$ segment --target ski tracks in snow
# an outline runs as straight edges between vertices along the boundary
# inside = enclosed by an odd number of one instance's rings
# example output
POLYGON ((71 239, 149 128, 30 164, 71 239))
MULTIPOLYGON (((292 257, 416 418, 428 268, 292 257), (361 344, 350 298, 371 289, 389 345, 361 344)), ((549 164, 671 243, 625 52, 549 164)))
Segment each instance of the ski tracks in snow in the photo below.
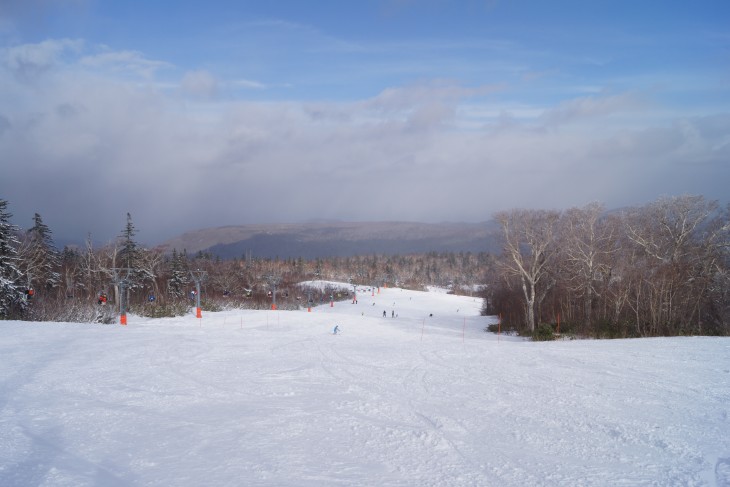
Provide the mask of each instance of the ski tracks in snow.
POLYGON ((458 419, 449 405, 452 399, 445 402, 438 398, 437 386, 430 383, 429 376, 439 377, 446 373, 453 376, 459 373, 443 362, 426 358, 437 352, 424 352, 419 349, 398 352, 390 348, 375 361, 357 357, 353 351, 344 350, 343 343, 338 342, 318 343, 321 368, 348 392, 348 399, 333 405, 336 416, 349 424, 355 443, 353 450, 384 466, 397 484, 399 479, 418 480, 418 485, 488 485, 497 483, 497 479, 486 471, 478 453, 470 446, 473 441, 467 426, 458 419))
POLYGON ((730 342, 721 338, 531 343, 484 334, 479 320, 465 321, 463 304, 439 303, 422 294, 395 291, 401 318, 368 317, 355 305, 304 313, 239 312, 205 315, 208 321, 189 323, 189 317, 126 327, 6 323, 1 353, 0 485, 161 485, 342 486, 381 485, 390 486, 657 485, 730 486, 730 354, 730 342), (328 333, 336 322, 344 332, 335 336, 328 333), (423 332, 427 314, 435 313, 423 332))

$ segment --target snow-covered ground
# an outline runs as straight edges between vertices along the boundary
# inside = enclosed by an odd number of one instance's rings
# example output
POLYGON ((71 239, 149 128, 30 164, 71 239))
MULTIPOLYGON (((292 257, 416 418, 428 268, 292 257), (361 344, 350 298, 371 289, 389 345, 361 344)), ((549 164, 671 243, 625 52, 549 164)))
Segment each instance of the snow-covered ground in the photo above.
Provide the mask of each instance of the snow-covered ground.
POLYGON ((152 320, 129 316, 128 326, 107 325, 0 322, 0 485, 5 486, 516 486, 549 485, 644 486, 730 485, 730 338, 690 338, 534 343, 482 331, 492 319, 478 316, 480 301, 469 297, 381 288, 380 294, 361 290, 357 304, 342 302, 301 311, 231 311, 179 318, 152 320), (337 323, 342 333, 330 334, 337 323))

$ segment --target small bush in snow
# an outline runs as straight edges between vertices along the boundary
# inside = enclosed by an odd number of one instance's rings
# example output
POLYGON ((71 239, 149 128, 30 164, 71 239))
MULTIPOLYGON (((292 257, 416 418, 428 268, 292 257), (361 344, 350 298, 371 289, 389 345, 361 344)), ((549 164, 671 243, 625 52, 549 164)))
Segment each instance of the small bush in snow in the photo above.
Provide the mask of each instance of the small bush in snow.
POLYGON ((183 316, 189 312, 190 308, 185 302, 173 302, 166 304, 157 303, 153 304, 147 304, 140 306, 133 306, 129 311, 133 313, 142 316, 152 318, 157 318, 183 316))
POLYGON ((552 325, 548 324, 540 324, 534 331, 532 334, 532 341, 551 341, 555 339, 554 332, 552 325))
POLYGON ((514 336, 518 335, 517 330, 510 326, 505 326, 507 325, 502 324, 501 329, 499 324, 490 324, 483 330, 486 332, 496 333, 494 334, 500 333, 503 335, 507 335, 514 336))

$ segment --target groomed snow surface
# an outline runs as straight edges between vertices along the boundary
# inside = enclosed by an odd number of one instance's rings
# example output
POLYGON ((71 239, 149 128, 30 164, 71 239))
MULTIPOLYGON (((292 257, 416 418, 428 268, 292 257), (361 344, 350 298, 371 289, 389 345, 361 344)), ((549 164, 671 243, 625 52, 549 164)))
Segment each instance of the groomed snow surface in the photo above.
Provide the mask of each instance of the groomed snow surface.
POLYGON ((232 311, 154 320, 128 316, 128 326, 15 322, 0 322, 0 486, 479 486, 654 486, 730 485, 730 338, 685 338, 535 343, 482 331, 495 318, 479 317, 480 299, 445 294, 381 288, 379 293, 361 288, 356 305, 347 301, 300 311, 232 311), (331 334, 336 323, 342 332, 331 334))

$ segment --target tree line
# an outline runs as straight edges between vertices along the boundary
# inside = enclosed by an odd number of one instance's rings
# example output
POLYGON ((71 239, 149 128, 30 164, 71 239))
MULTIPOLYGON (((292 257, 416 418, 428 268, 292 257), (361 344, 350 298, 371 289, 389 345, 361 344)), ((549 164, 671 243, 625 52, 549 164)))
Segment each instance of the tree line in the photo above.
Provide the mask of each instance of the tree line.
POLYGON ((500 223, 504 250, 489 281, 485 312, 501 315, 505 327, 528 333, 551 336, 558 331, 596 337, 635 337, 689 335, 730 335, 730 206, 725 208, 700 196, 664 197, 646 205, 608 213, 602 204, 596 203, 563 211, 515 209, 496 213, 493 218, 500 223))
POLYGON ((374 255, 306 260, 301 258, 273 259, 244 255, 237 259, 223 260, 207 252, 189 255, 185 249, 146 248, 137 242, 137 232, 130 214, 118 238, 97 248, 89 234, 82 246, 66 246, 61 251, 54 247, 52 233, 39 214, 35 214, 32 228, 24 230, 11 225, 7 201, 0 199, 0 318, 46 321, 114 322, 123 299, 126 311, 145 316, 175 316, 187 313, 196 302, 194 276, 202 274, 201 306, 205 311, 231 308, 269 309, 276 294, 277 309, 294 309, 352 298, 352 291, 332 285, 314 290, 303 289, 297 284, 311 280, 334 281, 353 284, 371 291, 380 286, 399 286, 421 290, 430 285, 460 288, 474 294, 474 283, 483 282, 493 258, 490 254, 454 253, 436 253, 388 256, 374 255))
POLYGON ((333 286, 309 292, 298 286, 301 281, 318 280, 350 283, 373 290, 378 286, 396 286, 415 289, 437 286, 484 297, 484 314, 500 315, 503 328, 529 335, 553 336, 556 332, 593 337, 631 337, 685 335, 730 335, 730 209, 700 196, 665 197, 646 205, 609 212, 599 202, 562 211, 519 209, 497 212, 493 218, 499 223, 503 247, 501 254, 437 252, 407 255, 367 255, 306 260, 301 258, 263 259, 248 255, 225 261, 204 251, 191 256, 183 249, 146 248, 137 242, 137 232, 130 214, 117 239, 96 248, 89 234, 83 246, 54 247, 51 231, 36 212, 30 228, 24 231, 11 224, 7 201, 0 199, 0 318, 59 321, 113 322, 122 298, 130 312, 147 316, 176 316, 189 312, 193 302, 193 272, 205 276, 201 289, 202 309, 211 310, 230 308, 268 309, 276 295, 278 309, 295 309, 332 300, 351 300, 351 292, 333 286), (108 297, 108 305, 99 305, 101 294, 108 297))

